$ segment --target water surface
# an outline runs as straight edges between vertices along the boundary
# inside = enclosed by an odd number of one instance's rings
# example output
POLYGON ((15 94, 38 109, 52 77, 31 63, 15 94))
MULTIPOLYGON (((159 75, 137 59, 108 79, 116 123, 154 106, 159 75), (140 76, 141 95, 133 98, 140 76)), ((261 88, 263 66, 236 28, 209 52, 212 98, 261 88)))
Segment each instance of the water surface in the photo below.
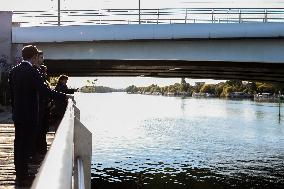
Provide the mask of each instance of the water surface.
POLYGON ((284 188, 284 106, 281 111, 282 117, 278 117, 278 103, 260 103, 246 100, 240 101, 217 99, 203 99, 157 96, 120 93, 94 94, 77 93, 75 98, 81 111, 81 120, 93 134, 92 183, 92 188, 241 188, 284 188))

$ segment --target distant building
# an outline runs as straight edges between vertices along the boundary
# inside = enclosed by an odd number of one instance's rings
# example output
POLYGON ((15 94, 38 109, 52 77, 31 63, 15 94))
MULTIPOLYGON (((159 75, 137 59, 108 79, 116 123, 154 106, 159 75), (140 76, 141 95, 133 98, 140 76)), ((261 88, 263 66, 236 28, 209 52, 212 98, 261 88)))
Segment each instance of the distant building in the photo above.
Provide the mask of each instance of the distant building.
POLYGON ((192 97, 198 98, 203 97, 208 97, 206 98, 215 97, 217 96, 215 94, 205 93, 200 93, 202 92, 197 93, 193 92, 192 95, 192 97))
POLYGON ((241 92, 233 92, 229 94, 228 97, 231 98, 253 98, 253 95, 247 94, 249 93, 241 92))
POLYGON ((200 93, 193 92, 192 95, 192 97, 198 97, 196 98, 201 97, 205 97, 205 93, 202 93, 198 92, 200 93))
POLYGON ((254 95, 254 100, 257 101, 273 102, 277 100, 279 100, 279 96, 271 93, 259 93, 254 95))

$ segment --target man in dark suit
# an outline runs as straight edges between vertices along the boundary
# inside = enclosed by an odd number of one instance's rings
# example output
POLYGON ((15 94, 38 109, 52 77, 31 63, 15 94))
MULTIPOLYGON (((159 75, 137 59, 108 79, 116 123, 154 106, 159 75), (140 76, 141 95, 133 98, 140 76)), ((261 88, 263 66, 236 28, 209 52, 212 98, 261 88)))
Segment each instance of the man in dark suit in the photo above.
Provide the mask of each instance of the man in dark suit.
MULTIPOLYGON (((49 127, 49 104, 50 100, 46 95, 38 95, 39 101, 39 113, 38 132, 36 144, 36 158, 42 161, 44 157, 47 152, 47 148, 46 135, 48 131, 49 127)), ((37 64, 32 65, 38 70, 41 75, 41 76, 47 84, 48 88, 49 86, 47 79, 47 68, 43 63, 43 52, 41 51, 40 50, 38 54, 39 58, 37 64)))
POLYGON ((62 93, 51 90, 44 81, 37 69, 32 66, 34 64, 38 62, 38 50, 35 46, 29 45, 22 48, 22 55, 23 61, 12 69, 9 74, 9 82, 11 91, 12 113, 12 117, 14 122, 15 128, 14 155, 14 161, 16 173, 16 184, 21 186, 28 185, 27 180, 32 180, 33 176, 28 174, 28 167, 27 165, 30 157, 34 155, 36 135, 38 131, 36 126, 38 125, 39 119, 39 114, 38 116, 39 108, 38 95, 40 95, 57 99, 66 100, 66 95, 62 93))

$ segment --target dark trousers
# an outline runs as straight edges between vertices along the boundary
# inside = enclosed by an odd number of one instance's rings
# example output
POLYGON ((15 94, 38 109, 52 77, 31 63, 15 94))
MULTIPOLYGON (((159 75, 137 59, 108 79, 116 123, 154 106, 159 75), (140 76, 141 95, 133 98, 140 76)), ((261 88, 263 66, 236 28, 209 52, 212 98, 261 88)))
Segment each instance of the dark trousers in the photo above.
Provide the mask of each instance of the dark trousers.
POLYGON ((42 109, 41 109, 39 114, 40 116, 38 129, 37 144, 36 149, 37 153, 42 154, 40 155, 45 155, 47 151, 47 148, 46 135, 49 129, 49 110, 47 108, 47 103, 45 106, 45 103, 42 109))
POLYGON ((40 155, 45 155, 47 151, 47 147, 46 136, 47 133, 45 129, 41 128, 40 129, 37 141, 37 145, 36 149, 37 153, 42 154, 40 155))
POLYGON ((55 102, 55 107, 52 112, 52 125, 56 126, 55 127, 55 131, 56 131, 64 116, 66 108, 67 108, 67 101, 66 103, 64 102, 55 102))
POLYGON ((28 175, 28 163, 29 157, 30 157, 34 154, 35 148, 35 128, 36 127, 31 124, 23 123, 16 122, 18 123, 15 123, 15 130, 14 151, 14 161, 16 173, 16 178, 18 179, 22 179, 26 176, 28 175))

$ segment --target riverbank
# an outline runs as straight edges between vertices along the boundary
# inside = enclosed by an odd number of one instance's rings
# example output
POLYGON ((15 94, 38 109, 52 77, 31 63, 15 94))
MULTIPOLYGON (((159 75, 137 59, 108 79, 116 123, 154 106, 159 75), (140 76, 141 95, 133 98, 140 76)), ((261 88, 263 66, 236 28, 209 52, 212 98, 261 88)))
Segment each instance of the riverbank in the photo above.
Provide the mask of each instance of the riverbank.
MULTIPOLYGON (((202 99, 211 98, 229 100, 249 100, 259 102, 263 102, 268 103, 266 102, 275 103, 279 103, 279 99, 278 97, 272 98, 264 98, 258 99, 260 98, 254 98, 254 96, 250 95, 233 95, 226 97, 219 97, 215 95, 211 94, 209 94, 195 95, 197 94, 191 95, 187 93, 165 93, 167 94, 159 93, 152 93, 148 92, 144 93, 129 93, 129 92, 126 94, 133 94, 148 95, 157 96, 174 97, 178 97, 191 98, 202 99)), ((284 99, 282 96, 281 101, 281 103, 284 103, 284 99)))

